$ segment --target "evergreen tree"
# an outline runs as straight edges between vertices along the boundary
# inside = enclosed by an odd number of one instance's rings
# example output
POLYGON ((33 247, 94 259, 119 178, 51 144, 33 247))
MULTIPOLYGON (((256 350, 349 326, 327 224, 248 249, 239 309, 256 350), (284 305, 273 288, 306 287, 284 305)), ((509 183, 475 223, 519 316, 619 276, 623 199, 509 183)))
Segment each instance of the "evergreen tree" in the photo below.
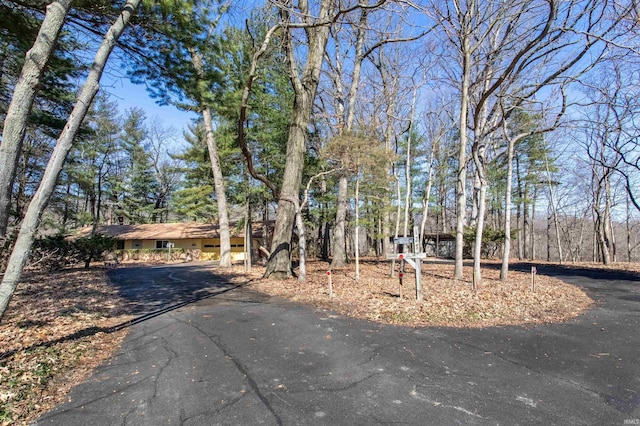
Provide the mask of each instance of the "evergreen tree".
MULTIPOLYGON (((108 181, 112 180, 113 162, 118 150, 118 139, 120 131, 120 124, 117 118, 117 104, 109 99, 104 95, 98 95, 94 101, 92 107, 85 120, 87 131, 81 134, 67 160, 67 170, 64 178, 76 189, 76 196, 79 197, 80 208, 75 211, 74 223, 78 226, 89 224, 96 226, 102 222, 101 217, 103 204, 106 200, 105 194, 108 181)), ((69 209, 67 204, 73 201, 70 193, 65 202, 65 208, 69 209)))
POLYGON ((182 187, 175 192, 172 201, 172 208, 179 219, 186 220, 208 222, 212 222, 216 216, 217 209, 214 197, 214 186, 209 157, 205 140, 203 124, 189 126, 188 132, 184 132, 184 138, 188 145, 183 152, 176 154, 174 158, 179 159, 184 165, 181 169, 183 176, 182 187))
POLYGON ((115 212, 129 223, 150 223, 156 210, 154 195, 157 191, 157 184, 147 150, 147 130, 145 126, 145 112, 137 107, 127 111, 120 140, 120 148, 124 156, 124 165, 119 181, 114 183, 115 198, 118 204, 115 212))

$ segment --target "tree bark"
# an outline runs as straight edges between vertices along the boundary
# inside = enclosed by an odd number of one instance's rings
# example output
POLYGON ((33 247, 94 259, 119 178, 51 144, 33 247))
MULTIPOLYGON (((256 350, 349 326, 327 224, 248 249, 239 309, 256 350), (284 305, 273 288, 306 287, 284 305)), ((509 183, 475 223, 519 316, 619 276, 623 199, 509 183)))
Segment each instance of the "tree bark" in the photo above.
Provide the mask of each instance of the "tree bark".
POLYGON ((335 225, 333 231, 333 252, 331 264, 331 268, 340 268, 345 266, 347 261, 345 238, 345 226, 347 206, 347 194, 348 188, 347 171, 345 170, 339 174, 335 225))
MULTIPOLYGON (((419 238, 420 244, 420 252, 424 252, 424 235, 425 233, 429 210, 429 202, 433 180, 433 167, 434 153, 436 145, 435 142, 431 148, 429 160, 429 170, 427 180, 427 186, 425 190, 423 201, 423 207, 422 218, 420 228, 420 234, 419 238)), ((444 204, 440 207, 444 210, 444 204)))
MULTIPOLYGON (((361 69, 363 58, 364 37, 367 18, 367 12, 363 10, 361 13, 356 40, 356 53, 351 78, 351 83, 347 97, 347 101, 346 118, 345 115, 344 106, 345 102, 338 102, 339 121, 344 121, 344 125, 339 125, 340 129, 340 133, 351 132, 355 118, 355 108, 360 80, 361 69)), ((347 254, 345 248, 345 225, 347 208, 348 186, 348 165, 343 158, 342 165, 345 169, 339 177, 337 200, 336 221, 334 232, 334 247, 333 256, 331 264, 332 268, 344 267, 347 262, 347 254)), ((341 76, 337 75, 335 79, 338 94, 342 95, 342 85, 341 76)), ((335 59, 340 71, 342 69, 337 58, 335 59)))
POLYGON ((220 161, 212 125, 210 107, 205 107, 202 112, 206 133, 206 140, 212 167, 218 212, 220 241, 220 262, 219 266, 222 268, 228 268, 232 266, 230 238, 230 229, 225 186, 221 168, 220 161))
POLYGON ((515 158, 516 170, 517 190, 519 199, 516 208, 516 225, 518 229, 517 232, 517 252, 518 260, 522 260, 524 255, 523 249, 524 245, 523 237, 524 239, 523 227, 520 226, 521 224, 523 197, 522 185, 520 173, 519 161, 517 157, 515 158))
POLYGON ((43 75, 45 67, 55 48, 56 43, 70 7, 71 0, 57 0, 49 4, 46 9, 46 14, 32 48, 27 52, 24 64, 18 81, 15 87, 11 101, 6 113, 0 147, 0 238, 5 238, 9 220, 11 208, 11 195, 19 158, 26 130, 29 115, 43 75))
MULTIPOLYGON (((312 26, 313 22, 307 22, 310 26, 305 29, 308 41, 306 61, 301 73, 295 56, 292 35, 287 29, 283 35, 286 39, 287 57, 295 97, 294 101, 292 122, 289 131, 286 149, 286 160, 275 225, 270 257, 265 270, 265 277, 287 278, 292 275, 290 255, 292 231, 295 218, 295 206, 288 199, 299 196, 306 149, 306 138, 312 109, 319 82, 321 68, 329 32, 329 25, 312 26)), ((326 22, 333 6, 333 0, 323 0, 318 11, 318 20, 326 22)), ((308 3, 301 3, 301 11, 304 19, 308 20, 312 19, 308 9, 308 3)), ((283 10, 282 15, 285 21, 289 20, 288 13, 283 10)))
POLYGON ((0 286, 0 321, 4 314, 17 285, 29 255, 40 221, 43 212, 55 188, 57 179, 61 171, 68 153, 92 102, 99 89, 99 81, 108 59, 120 36, 128 24, 132 14, 138 6, 141 0, 127 0, 123 9, 105 35, 97 52, 83 88, 78 96, 74 107, 53 151, 44 173, 40 184, 28 208, 0 286))
POLYGON ((553 215, 554 224, 555 230, 556 242, 558 246, 559 263, 562 264, 563 260, 563 253, 561 243, 560 233, 559 226, 559 222, 555 200, 554 193, 552 185, 550 172, 548 159, 545 152, 545 164, 548 183, 549 197, 550 202, 553 215))
MULTIPOLYGON (((220 255, 219 266, 222 268, 228 268, 232 266, 229 223, 226 194, 224 180, 220 164, 220 160, 212 122, 212 116, 210 107, 199 102, 205 130, 205 137, 213 174, 218 212, 220 244, 220 255)), ((201 81, 204 77, 204 70, 201 55, 194 49, 190 49, 189 51, 194 68, 198 77, 201 81)))
POLYGON ((469 103, 470 58, 469 47, 469 40, 465 37, 462 41, 462 74, 460 108, 459 119, 458 123, 460 138, 459 142, 456 190, 456 229, 455 252, 454 280, 464 280, 463 267, 464 231, 466 213, 466 192, 467 148, 468 141, 467 130, 467 123, 469 103))
POLYGON ((486 207, 486 202, 487 182, 485 173, 485 164, 486 146, 480 145, 473 149, 473 156, 477 171, 477 176, 479 181, 478 202, 478 211, 476 223, 476 231, 474 251, 474 261, 473 265, 474 285, 481 284, 482 280, 481 269, 482 240, 486 207))
POLYGON ((507 280, 509 267, 509 260, 511 245, 511 197, 512 187, 513 165, 514 150, 515 142, 514 138, 508 138, 507 157, 507 171, 505 197, 504 229, 505 237, 502 262, 500 276, 500 280, 504 282, 507 280))
POLYGON ((359 233, 360 233, 359 226, 359 189, 360 179, 357 175, 355 186, 355 195, 354 193, 355 201, 355 233, 354 237, 355 263, 355 280, 359 281, 360 277, 360 273, 359 260, 360 255, 359 250, 360 250, 359 233))

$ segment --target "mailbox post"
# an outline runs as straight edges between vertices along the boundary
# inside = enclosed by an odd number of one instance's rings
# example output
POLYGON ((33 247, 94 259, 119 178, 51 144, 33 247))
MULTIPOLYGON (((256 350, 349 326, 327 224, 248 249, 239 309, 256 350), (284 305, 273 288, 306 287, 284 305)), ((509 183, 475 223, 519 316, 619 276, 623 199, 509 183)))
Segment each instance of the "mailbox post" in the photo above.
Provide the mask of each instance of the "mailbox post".
POLYGON ((421 263, 423 258, 426 258, 426 253, 392 253, 385 255, 388 259, 405 261, 415 269, 416 283, 416 300, 420 301, 423 299, 423 295, 421 279, 421 263))

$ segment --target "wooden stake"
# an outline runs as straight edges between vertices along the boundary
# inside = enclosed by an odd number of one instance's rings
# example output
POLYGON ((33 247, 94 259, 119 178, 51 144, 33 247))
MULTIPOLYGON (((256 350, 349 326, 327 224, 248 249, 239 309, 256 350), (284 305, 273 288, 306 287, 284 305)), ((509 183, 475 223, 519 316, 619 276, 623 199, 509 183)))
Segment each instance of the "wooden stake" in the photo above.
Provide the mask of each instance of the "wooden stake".
POLYGON ((333 298, 333 294, 332 281, 331 270, 327 271, 328 280, 329 288, 329 294, 331 300, 333 298))
POLYGON ((531 271, 531 291, 534 292, 535 292, 535 276, 537 272, 537 270, 535 266, 532 266, 531 271))

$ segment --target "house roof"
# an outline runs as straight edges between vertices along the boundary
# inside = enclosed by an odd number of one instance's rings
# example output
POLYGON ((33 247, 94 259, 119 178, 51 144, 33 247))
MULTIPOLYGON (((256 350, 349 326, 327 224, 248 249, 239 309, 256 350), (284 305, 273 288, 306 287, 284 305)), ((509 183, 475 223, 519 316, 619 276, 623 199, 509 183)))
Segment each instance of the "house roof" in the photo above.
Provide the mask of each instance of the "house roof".
MULTIPOLYGON (((182 239, 219 238, 219 226, 205 223, 189 222, 183 223, 161 223, 129 225, 104 225, 98 226, 96 232, 105 235, 111 236, 123 240, 163 240, 182 239)), ((75 238, 85 238, 91 235, 92 227, 88 226, 81 229, 76 233, 75 238)), ((232 225, 231 230, 232 236, 242 236, 242 232, 234 232, 234 228, 232 225)))

